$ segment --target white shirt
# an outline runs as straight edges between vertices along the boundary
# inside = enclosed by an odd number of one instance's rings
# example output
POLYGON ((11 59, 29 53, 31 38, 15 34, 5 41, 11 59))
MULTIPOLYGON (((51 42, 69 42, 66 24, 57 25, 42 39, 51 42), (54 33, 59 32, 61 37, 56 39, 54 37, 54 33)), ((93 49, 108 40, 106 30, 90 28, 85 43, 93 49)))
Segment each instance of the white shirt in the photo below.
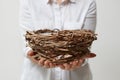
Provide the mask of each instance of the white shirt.
MULTIPOLYGON (((24 35, 26 32, 26 30, 30 30, 45 29, 52 29, 56 28, 62 30, 67 29, 71 30, 76 29, 86 29, 93 30, 94 32, 96 25, 96 2, 93 0, 71 0, 72 3, 71 3, 67 5, 59 5, 54 1, 53 5, 47 4, 48 0, 20 0, 20 20, 21 34, 24 35)), ((25 53, 24 66, 22 75, 21 80, 92 80, 92 77, 91 72, 89 68, 89 66, 87 62, 85 63, 80 67, 72 71, 63 70, 59 68, 54 68, 48 69, 41 67, 36 64, 32 63, 26 56, 27 51, 31 49, 30 47, 25 47, 25 53)), ((26 43, 23 35, 23 38, 25 45, 26 43)))

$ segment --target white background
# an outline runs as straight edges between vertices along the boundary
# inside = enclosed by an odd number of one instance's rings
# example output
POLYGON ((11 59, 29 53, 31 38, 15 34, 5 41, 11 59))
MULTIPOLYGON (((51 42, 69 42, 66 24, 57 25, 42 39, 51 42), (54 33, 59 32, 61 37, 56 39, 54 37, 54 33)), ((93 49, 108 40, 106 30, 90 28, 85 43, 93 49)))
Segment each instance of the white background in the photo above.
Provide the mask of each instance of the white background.
MULTIPOLYGON (((120 80, 120 38, 120 8, 120 1, 118 0, 97 0, 97 15, 98 13, 97 26, 96 32, 98 35, 98 40, 94 42, 92 49, 92 51, 96 53, 97 55, 97 57, 89 60, 91 67, 93 75, 93 79, 96 80, 120 80)), ((20 80, 20 76, 22 71, 23 57, 22 47, 22 43, 19 30, 18 18, 19 8, 19 1, 17 0, 0 0, 0 80, 20 80)))

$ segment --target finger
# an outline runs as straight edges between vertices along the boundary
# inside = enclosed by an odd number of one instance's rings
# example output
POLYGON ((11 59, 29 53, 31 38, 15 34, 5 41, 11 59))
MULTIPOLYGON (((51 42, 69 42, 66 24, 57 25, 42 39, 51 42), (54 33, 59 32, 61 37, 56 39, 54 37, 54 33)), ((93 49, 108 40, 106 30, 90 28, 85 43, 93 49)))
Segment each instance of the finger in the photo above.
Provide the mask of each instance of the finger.
POLYGON ((36 54, 31 50, 29 51, 28 51, 27 55, 30 56, 32 56, 36 54))
POLYGON ((43 58, 41 58, 38 63, 41 67, 42 65, 43 67, 45 59, 43 58))
POLYGON ((92 53, 87 54, 84 58, 84 59, 87 58, 92 58, 96 57, 96 54, 92 53))
POLYGON ((79 62, 80 61, 76 60, 72 62, 72 68, 78 67, 77 66, 79 62))
POLYGON ((80 59, 78 65, 77 63, 77 68, 78 68, 83 64, 84 60, 85 59, 80 59))
POLYGON ((27 56, 28 59, 29 57, 29 60, 33 62, 38 64, 38 62, 35 58, 31 56, 27 56))
POLYGON ((86 60, 84 59, 80 59, 79 62, 82 63, 86 60))
POLYGON ((49 64, 50 68, 54 68, 55 66, 56 65, 50 62, 49 64))
POLYGON ((63 64, 65 68, 65 70, 70 70, 71 68, 71 64, 66 63, 63 64))
POLYGON ((81 64, 79 60, 75 60, 74 62, 73 60, 73 64, 71 70, 73 70, 80 67, 81 64))
POLYGON ((49 63, 50 63, 47 59, 44 63, 44 67, 46 68, 50 68, 49 63))
POLYGON ((65 66, 63 65, 59 65, 59 66, 61 69, 65 69, 65 66))

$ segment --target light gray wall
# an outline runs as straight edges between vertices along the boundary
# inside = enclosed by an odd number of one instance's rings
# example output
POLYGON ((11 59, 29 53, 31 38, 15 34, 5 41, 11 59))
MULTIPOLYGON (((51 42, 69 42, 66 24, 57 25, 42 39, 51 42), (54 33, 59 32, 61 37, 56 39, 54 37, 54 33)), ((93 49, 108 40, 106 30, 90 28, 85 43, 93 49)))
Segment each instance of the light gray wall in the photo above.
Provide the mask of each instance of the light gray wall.
POLYGON ((93 75, 94 80, 120 80, 120 8, 119 10, 120 6, 120 0, 97 0, 98 16, 98 21, 97 28, 96 32, 98 33, 98 41, 95 42, 93 47, 92 51, 96 52, 97 56, 95 59, 91 59, 90 62, 91 62, 91 66, 94 76, 93 75))
POLYGON ((22 42, 19 34, 18 17, 19 1, 17 0, 0 0, 0 80, 20 80, 20 76, 22 68, 23 59, 23 55, 21 45, 22 42))
MULTIPOLYGON (((118 0, 97 0, 98 18, 97 28, 96 32, 98 35, 98 40, 94 42, 92 49, 92 51, 96 53, 97 55, 97 57, 89 60, 91 67, 93 75, 94 80, 120 80, 120 75, 119 77, 120 71, 120 48, 120 35, 119 37, 120 31, 119 32, 120 26, 120 19, 119 21, 120 16, 120 12, 119 5, 120 1, 118 0)), ((17 0, 0 0, 0 51, 0 80, 20 80, 20 76, 22 71, 23 55, 22 50, 22 43, 21 38, 19 32, 18 19, 19 5, 19 1, 17 0)))

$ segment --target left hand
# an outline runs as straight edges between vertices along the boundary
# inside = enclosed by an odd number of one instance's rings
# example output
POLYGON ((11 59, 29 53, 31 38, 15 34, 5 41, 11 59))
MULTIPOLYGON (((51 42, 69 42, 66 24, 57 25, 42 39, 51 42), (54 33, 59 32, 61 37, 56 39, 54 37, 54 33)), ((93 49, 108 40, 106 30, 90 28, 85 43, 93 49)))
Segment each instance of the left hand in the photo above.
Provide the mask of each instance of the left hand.
POLYGON ((71 63, 66 63, 59 65, 60 68, 64 70, 73 70, 80 67, 84 62, 86 58, 92 58, 96 56, 94 53, 89 53, 91 54, 86 55, 84 58, 70 62, 71 63))

